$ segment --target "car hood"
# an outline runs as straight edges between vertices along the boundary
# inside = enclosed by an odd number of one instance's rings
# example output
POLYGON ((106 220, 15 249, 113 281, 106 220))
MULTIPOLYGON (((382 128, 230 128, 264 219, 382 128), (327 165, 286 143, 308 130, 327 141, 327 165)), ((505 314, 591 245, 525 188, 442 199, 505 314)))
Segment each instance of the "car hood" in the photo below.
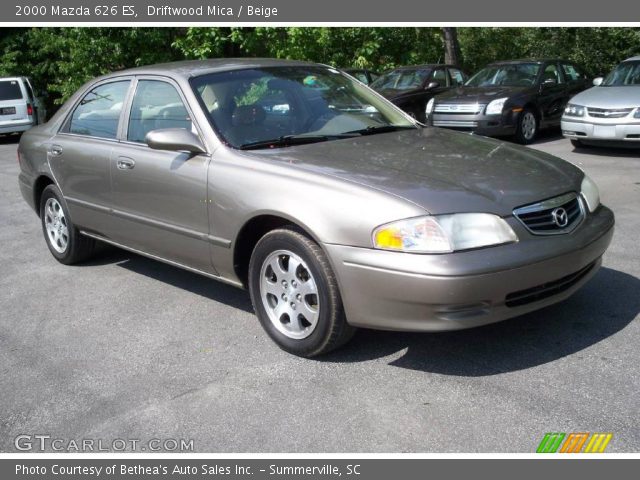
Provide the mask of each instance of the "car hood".
POLYGON ((468 212, 488 212, 508 217, 514 208, 572 191, 578 191, 583 175, 580 170, 567 162, 547 154, 493 139, 436 128, 426 128, 413 130, 372 135, 278 149, 261 150, 262 157, 285 163, 291 167, 319 174, 328 175, 386 192, 414 203, 433 214, 468 212))
POLYGON ((589 107, 609 109, 620 108, 640 107, 640 86, 621 86, 617 87, 613 86, 609 87, 602 86, 600 87, 593 87, 580 93, 572 98, 570 102, 589 107))
POLYGON ((436 103, 488 103, 493 100, 513 96, 529 89, 526 87, 512 87, 506 86, 484 87, 468 87, 462 86, 436 96, 436 103))

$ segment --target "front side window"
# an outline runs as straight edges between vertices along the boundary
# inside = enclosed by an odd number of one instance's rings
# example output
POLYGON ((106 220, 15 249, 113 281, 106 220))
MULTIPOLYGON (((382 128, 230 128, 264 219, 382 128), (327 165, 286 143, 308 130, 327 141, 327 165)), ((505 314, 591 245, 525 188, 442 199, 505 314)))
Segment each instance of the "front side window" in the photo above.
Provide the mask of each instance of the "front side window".
POLYGON ((405 128, 417 128, 414 124, 391 104, 377 95, 357 81, 329 67, 310 66, 288 67, 255 68, 207 74, 191 80, 191 84, 212 125, 225 142, 236 148, 252 148, 263 142, 273 142, 263 147, 278 146, 286 139, 294 136, 303 141, 324 141, 346 136, 354 136, 405 128))
POLYGON ((148 132, 159 129, 180 128, 193 131, 193 125, 189 114, 181 97, 174 86, 164 81, 150 80, 139 80, 132 104, 127 134, 127 140, 132 142, 143 143, 148 132))
POLYGON ((442 87, 447 86, 447 75, 445 70, 443 69, 435 69, 432 76, 432 81, 436 82, 442 87))
POLYGON ((604 86, 636 86, 640 85, 640 62, 623 62, 616 67, 604 80, 601 85, 604 86))
POLYGON ((467 81, 466 86, 475 87, 514 86, 521 86, 526 87, 533 86, 537 78, 540 67, 540 65, 535 63, 524 63, 520 64, 513 64, 495 65, 484 68, 477 73, 467 81))
POLYGON ((103 138, 116 139, 120 115, 129 86, 131 81, 127 80, 103 84, 91 90, 80 102, 74 111, 65 130, 66 132, 75 134, 103 138))
POLYGON ((557 66, 554 64, 550 64, 546 66, 546 67, 543 73, 543 80, 542 78, 543 83, 547 83, 556 84, 563 83, 562 79, 559 73, 557 66))

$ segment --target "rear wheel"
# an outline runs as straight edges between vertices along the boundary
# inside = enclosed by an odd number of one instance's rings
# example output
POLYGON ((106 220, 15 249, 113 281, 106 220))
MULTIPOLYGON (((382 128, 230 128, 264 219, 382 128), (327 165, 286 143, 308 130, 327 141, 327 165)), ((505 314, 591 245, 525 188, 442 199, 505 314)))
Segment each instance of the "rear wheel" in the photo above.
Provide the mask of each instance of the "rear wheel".
POLYGON ((58 261, 64 264, 73 264, 87 259, 93 252, 95 243, 93 239, 81 235, 77 228, 72 222, 64 199, 59 189, 54 185, 49 185, 44 190, 41 196, 40 207, 40 215, 43 232, 49 250, 58 261))
POLYGON ((257 243, 251 258, 249 268, 249 288, 254 309, 264 329, 280 348, 290 353, 305 357, 311 357, 326 353, 346 343, 356 330, 346 322, 343 307, 336 280, 327 258, 321 248, 296 228, 281 228, 268 233, 257 243))
POLYGON ((521 113, 518 119, 516 130, 516 140, 521 144, 526 145, 533 142, 538 132, 538 121, 536 115, 530 108, 526 108, 521 113))

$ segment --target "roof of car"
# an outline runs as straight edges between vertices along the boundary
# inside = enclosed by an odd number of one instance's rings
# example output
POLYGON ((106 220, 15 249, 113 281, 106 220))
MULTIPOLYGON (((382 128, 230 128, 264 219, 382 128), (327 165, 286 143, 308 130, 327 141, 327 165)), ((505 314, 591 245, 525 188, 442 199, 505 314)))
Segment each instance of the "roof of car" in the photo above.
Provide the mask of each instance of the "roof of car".
POLYGON ((293 60, 285 60, 265 58, 215 58, 217 59, 195 60, 190 60, 159 64, 137 67, 117 72, 119 75, 126 74, 144 75, 149 74, 153 75, 168 74, 186 77, 191 77, 221 71, 226 71, 251 68, 255 68, 279 66, 304 66, 319 65, 315 63, 293 60))
POLYGON ((460 68, 456 66, 451 64, 444 64, 438 63, 440 64, 428 64, 412 65, 400 66, 390 70, 388 71, 403 70, 423 69, 426 68, 445 67, 460 68))
POLYGON ((640 56, 633 56, 635 57, 631 57, 624 60, 624 62, 631 61, 640 61, 640 56))
POLYGON ((510 64, 531 63, 535 63, 558 62, 565 62, 568 60, 557 58, 531 58, 527 59, 520 59, 506 60, 491 62, 490 65, 510 64))

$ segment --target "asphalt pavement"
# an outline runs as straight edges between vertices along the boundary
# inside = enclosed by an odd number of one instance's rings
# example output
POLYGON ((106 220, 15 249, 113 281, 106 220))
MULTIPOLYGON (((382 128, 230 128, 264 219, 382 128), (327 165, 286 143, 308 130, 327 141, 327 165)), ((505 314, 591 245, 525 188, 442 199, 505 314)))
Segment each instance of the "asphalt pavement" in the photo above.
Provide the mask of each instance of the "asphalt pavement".
POLYGON ((574 149, 568 141, 551 132, 532 147, 555 154, 583 168, 600 186, 602 200, 617 216, 616 234, 599 273, 580 291, 562 304, 498 324, 461 332, 425 334, 360 331, 347 347, 319 360, 300 359, 279 350, 262 331, 244 291, 111 247, 86 264, 69 267, 57 263, 47 250, 37 217, 20 196, 17 181, 16 138, 0 138, 0 451, 14 452, 17 435, 43 435, 60 440, 55 446, 66 448, 87 439, 100 440, 105 448, 121 447, 114 440, 139 440, 139 452, 150 439, 191 441, 195 452, 533 452, 546 432, 613 432, 607 452, 640 452, 640 246, 640 150, 574 149))

